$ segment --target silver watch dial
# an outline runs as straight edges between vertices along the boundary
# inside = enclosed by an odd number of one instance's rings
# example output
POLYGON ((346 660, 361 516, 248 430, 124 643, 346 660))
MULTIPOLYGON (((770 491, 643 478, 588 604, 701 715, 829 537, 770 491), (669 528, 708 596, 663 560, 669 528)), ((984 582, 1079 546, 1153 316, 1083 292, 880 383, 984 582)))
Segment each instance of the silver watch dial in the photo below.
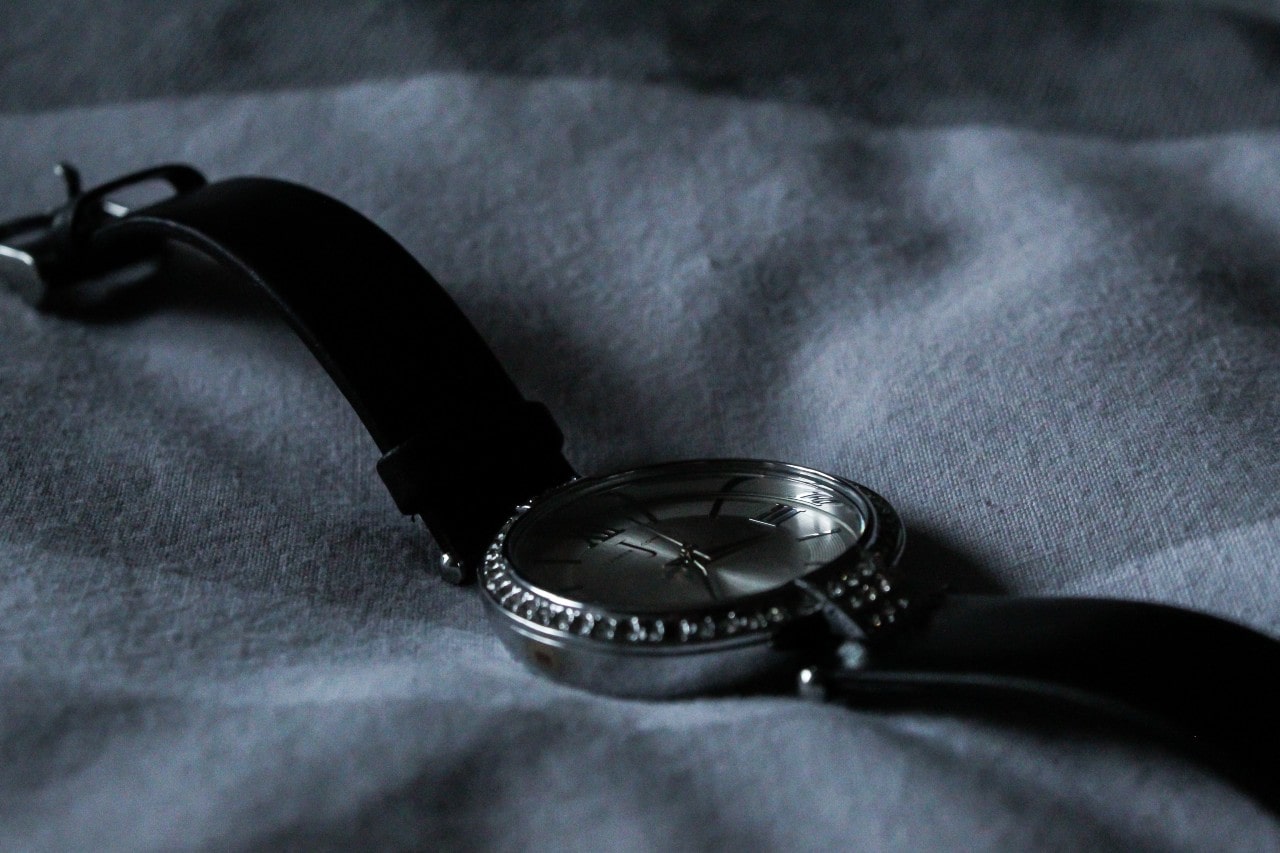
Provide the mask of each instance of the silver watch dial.
POLYGON ((840 481, 799 467, 776 463, 726 462, 670 465, 619 474, 568 486, 540 501, 512 525, 503 545, 512 570, 532 589, 554 600, 632 613, 671 613, 720 607, 779 588, 822 567, 862 544, 870 531, 873 513, 864 496, 840 481))

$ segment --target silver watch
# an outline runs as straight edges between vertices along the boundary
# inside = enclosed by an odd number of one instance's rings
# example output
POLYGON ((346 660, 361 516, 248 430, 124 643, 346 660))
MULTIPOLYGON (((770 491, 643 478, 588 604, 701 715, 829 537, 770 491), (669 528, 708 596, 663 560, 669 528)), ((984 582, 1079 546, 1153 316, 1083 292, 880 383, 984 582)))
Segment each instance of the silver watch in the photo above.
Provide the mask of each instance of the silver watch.
POLYGON ((889 573, 904 547, 903 527, 890 505, 873 491, 848 480, 788 463, 732 459, 675 462, 566 483, 518 508, 487 551, 479 575, 483 595, 501 637, 514 656, 534 670, 570 684, 615 695, 660 697, 728 691, 779 676, 792 678, 813 650, 786 641, 787 631, 824 608, 835 610, 859 631, 873 633, 900 621, 910 603, 896 593, 889 573))

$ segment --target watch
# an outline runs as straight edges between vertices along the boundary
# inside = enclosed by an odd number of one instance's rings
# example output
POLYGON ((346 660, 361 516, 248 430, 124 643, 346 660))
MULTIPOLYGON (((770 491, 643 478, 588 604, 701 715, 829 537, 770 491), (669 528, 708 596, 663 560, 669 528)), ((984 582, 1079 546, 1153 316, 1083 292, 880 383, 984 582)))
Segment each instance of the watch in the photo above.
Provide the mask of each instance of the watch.
POLYGON ((446 291, 409 253, 374 223, 335 199, 297 184, 262 177, 208 181, 191 166, 168 165, 137 172, 85 192, 74 169, 62 166, 69 199, 56 210, 0 225, 0 279, 37 309, 73 316, 85 310, 84 294, 105 282, 110 293, 154 269, 170 244, 190 246, 257 287, 299 335, 353 406, 382 454, 376 468, 402 513, 420 517, 441 549, 440 574, 456 584, 475 579, 498 634, 516 660, 563 683, 613 695, 656 698, 790 689, 863 707, 957 713, 1037 710, 1053 718, 1067 709, 1116 721, 1177 745, 1221 772, 1269 808, 1280 810, 1280 704, 1270 687, 1280 668, 1280 643, 1254 630, 1199 612, 1139 601, 967 595, 934 588, 896 569, 905 541, 904 527, 888 500, 853 480, 785 462, 739 459, 685 460, 581 478, 562 454, 563 435, 546 407, 525 398, 446 291), (118 203, 119 192, 145 183, 165 187, 167 196, 134 210, 118 203))

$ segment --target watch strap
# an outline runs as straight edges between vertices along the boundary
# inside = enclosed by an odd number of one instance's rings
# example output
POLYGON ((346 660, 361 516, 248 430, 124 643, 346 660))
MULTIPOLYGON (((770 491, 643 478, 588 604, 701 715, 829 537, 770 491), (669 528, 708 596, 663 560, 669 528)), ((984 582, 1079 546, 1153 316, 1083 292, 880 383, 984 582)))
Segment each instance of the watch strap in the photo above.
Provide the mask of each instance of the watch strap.
POLYGON ((1222 771, 1272 809, 1280 809, 1280 701, 1273 682, 1280 673, 1280 644, 1266 635, 1210 615, 1159 604, 1117 600, 965 595, 949 595, 935 603, 923 625, 844 652, 842 661, 820 673, 827 694, 862 707, 908 707, 946 712, 961 707, 1013 710, 1026 705, 1047 704, 1121 720, 1187 749, 1222 771))
POLYGON ((67 207, 49 217, 48 233, 29 243, 42 299, 84 277, 131 260, 153 257, 168 243, 184 244, 217 261, 266 295, 323 366, 356 411, 383 454, 378 470, 402 513, 421 515, 441 549, 463 564, 475 565, 499 528, 520 503, 575 476, 561 452, 563 437, 547 409, 525 400, 473 326, 439 283, 384 230, 346 205, 316 190, 273 178, 236 178, 205 184, 191 167, 170 166, 119 179, 88 193, 73 192, 67 207), (176 194, 139 210, 108 216, 104 192, 160 173, 173 185, 176 194))

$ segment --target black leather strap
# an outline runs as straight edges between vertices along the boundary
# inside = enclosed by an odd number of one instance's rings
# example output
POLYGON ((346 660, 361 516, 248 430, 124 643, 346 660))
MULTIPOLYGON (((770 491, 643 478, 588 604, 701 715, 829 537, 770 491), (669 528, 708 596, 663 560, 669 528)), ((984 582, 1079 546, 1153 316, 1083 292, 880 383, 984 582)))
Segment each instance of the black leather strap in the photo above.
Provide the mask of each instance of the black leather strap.
POLYGON ((351 208, 315 190, 275 179, 237 178, 210 184, 101 225, 89 238, 90 251, 118 257, 153 252, 163 240, 189 244, 245 277, 269 296, 347 397, 384 455, 378 469, 402 512, 421 516, 443 550, 464 561, 475 561, 517 504, 575 475, 561 453, 562 435, 544 406, 525 401, 490 350, 454 302, 425 269, 388 234, 351 208))
POLYGON ((951 711, 967 705, 990 709, 1041 704, 1060 709, 1067 706, 1124 720, 1188 749, 1231 777, 1271 809, 1280 808, 1280 643, 1250 629, 1205 614, 1157 604, 1112 600, 952 595, 940 601, 924 625, 881 643, 872 643, 859 666, 837 666, 824 674, 828 692, 855 705, 951 711))

